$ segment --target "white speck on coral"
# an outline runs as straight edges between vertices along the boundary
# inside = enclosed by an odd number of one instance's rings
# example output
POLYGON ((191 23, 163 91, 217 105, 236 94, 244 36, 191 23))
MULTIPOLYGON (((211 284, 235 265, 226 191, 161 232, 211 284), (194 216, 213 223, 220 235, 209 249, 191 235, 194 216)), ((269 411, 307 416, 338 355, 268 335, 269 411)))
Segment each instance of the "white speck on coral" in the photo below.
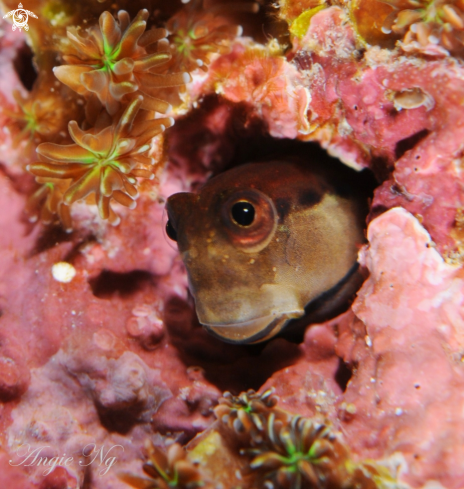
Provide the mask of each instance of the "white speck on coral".
POLYGON ((350 414, 356 414, 357 410, 356 406, 354 404, 350 403, 346 405, 346 412, 350 414))
POLYGON ((423 489, 444 489, 444 486, 437 481, 428 481, 423 487, 423 489))
POLYGON ((145 317, 149 316, 152 312, 152 308, 149 305, 145 304, 141 304, 136 306, 132 309, 132 313, 134 316, 141 317, 145 317))
POLYGON ((105 329, 101 329, 95 333, 94 332, 93 339, 94 343, 101 349, 105 351, 110 351, 114 346, 116 342, 114 335, 109 330, 105 329))
POLYGON ((441 324, 437 326, 437 330, 441 332, 446 335, 448 335, 450 333, 450 329, 449 325, 445 324, 441 324))
POLYGON ((371 338, 367 335, 365 337, 365 342, 366 344, 369 348, 372 347, 372 342, 371 338))
POLYGON ((179 389, 179 398, 185 401, 188 399, 190 392, 190 388, 188 385, 187 387, 183 387, 179 389))
POLYGON ((72 264, 65 262, 58 262, 53 265, 51 270, 53 278, 57 281, 63 283, 68 283, 72 281, 76 274, 76 270, 72 264))
POLYGON ((402 415, 403 413, 403 409, 399 407, 398 406, 395 410, 395 415, 398 416, 402 415))

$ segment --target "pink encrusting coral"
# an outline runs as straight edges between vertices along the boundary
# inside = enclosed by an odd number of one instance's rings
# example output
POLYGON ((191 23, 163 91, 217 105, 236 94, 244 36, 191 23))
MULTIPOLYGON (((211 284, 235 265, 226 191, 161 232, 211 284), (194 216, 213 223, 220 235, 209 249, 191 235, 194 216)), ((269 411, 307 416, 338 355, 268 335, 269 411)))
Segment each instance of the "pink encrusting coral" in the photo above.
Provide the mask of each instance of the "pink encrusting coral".
MULTIPOLYGON (((67 26, 73 54, 52 52, 58 77, 70 86, 46 94, 46 100, 65 100, 56 116, 77 110, 69 129, 74 144, 52 123, 48 129, 20 117, 25 113, 48 116, 47 103, 37 103, 35 90, 14 99, 13 91, 21 87, 12 62, 21 44, 5 26, 0 42, 0 99, 9 105, 0 115, 0 145, 0 216, 0 486, 22 489, 106 488, 149 487, 296 487, 325 487, 321 481, 331 481, 332 487, 385 488, 464 488, 464 316, 464 243, 463 161, 464 69, 460 58, 406 47, 419 40, 388 47, 370 46, 361 39, 353 5, 331 6, 316 2, 282 1, 280 14, 289 25, 292 47, 284 53, 274 39, 265 45, 238 34, 233 21, 211 25, 224 32, 223 47, 208 55, 208 71, 197 73, 180 95, 184 105, 160 120, 153 114, 171 109, 160 91, 158 103, 154 88, 166 88, 169 46, 163 24, 174 30, 173 11, 183 19, 183 4, 140 12, 140 5, 117 2, 113 12, 128 8, 132 14, 104 12, 106 6, 85 1, 86 9, 57 14, 53 3, 35 0, 29 7, 44 19, 41 29, 50 29, 50 17, 58 23, 56 36, 63 36, 67 26), (250 142, 264 132, 275 138, 317 142, 349 166, 372 169, 380 184, 373 195, 365 244, 358 254, 366 279, 351 307, 342 315, 307 328, 301 345, 279 337, 261 346, 231 346, 205 334, 196 318, 182 262, 165 236, 164 202, 169 195, 197 187, 211 174, 260 154, 250 142), (24 463, 26 451, 41 450, 42 457, 73 457, 55 467, 24 463), (41 162, 20 157, 31 134, 41 162), (42 212, 42 223, 31 223, 24 210, 36 218, 42 212), (13 149, 13 138, 23 130, 22 141, 13 149), (166 142, 156 135, 166 128, 166 142), (41 188, 34 187, 32 172, 41 188)), ((191 79, 181 73, 170 80, 177 84, 191 79)), ((34 50, 45 41, 32 36, 34 50)))
POLYGON ((356 414, 346 427, 347 436, 356 436, 358 449, 371 451, 375 459, 380 453, 387 455, 399 452, 405 456, 408 469, 405 478, 415 486, 432 479, 438 480, 446 487, 461 488, 464 475, 462 432, 464 428, 461 415, 464 405, 463 331, 464 277, 461 267, 447 264, 433 246, 429 235, 412 215, 401 208, 394 208, 373 221, 368 228, 369 247, 361 252, 361 262, 370 270, 370 276, 360 291, 353 307, 356 318, 352 324, 341 331, 337 352, 348 363, 356 362, 357 370, 345 393, 345 401, 356 405, 356 414), (360 436, 361 423, 367 436, 360 436))
MULTIPOLYGON (((121 301, 117 292, 105 296, 102 285, 94 285, 100 298, 94 295, 88 279, 105 273, 105 269, 124 271, 124 265, 133 271, 133 265, 119 263, 120 242, 118 237, 108 239, 104 250, 96 243, 90 243, 81 250, 73 261, 77 274, 70 284, 60 283, 53 278, 51 266, 67 257, 72 250, 72 243, 63 243, 44 254, 33 252, 36 233, 23 238, 22 225, 14 226, 25 200, 13 192, 6 178, 2 177, 2 198, 9 199, 12 213, 3 217, 2 226, 10 230, 9 236, 2 235, 2 354, 0 392, 5 405, 2 418, 2 430, 11 453, 16 453, 19 446, 30 445, 30 450, 46 446, 41 456, 56 457, 67 453, 74 457, 73 463, 66 466, 68 487, 80 487, 85 477, 85 464, 92 459, 82 456, 82 448, 93 443, 106 451, 114 445, 123 445, 115 450, 119 469, 124 468, 134 471, 137 467, 138 453, 150 432, 149 424, 155 422, 163 426, 163 439, 188 430, 199 431, 208 425, 209 408, 221 393, 199 375, 192 375, 180 360, 165 336, 151 333, 153 327, 165 329, 158 299, 159 293, 177 287, 175 276, 165 276, 171 265, 174 253, 165 243, 160 225, 162 213, 152 209, 158 231, 150 240, 151 225, 146 226, 146 247, 133 257, 147 272, 140 291, 121 301), (166 262, 153 263, 152 273, 166 277, 155 288, 150 277, 150 264, 143 265, 141 257, 153 257, 153 251, 166 262), (142 337, 134 330, 133 322, 142 318, 146 324, 146 336, 142 337), (10 276, 8 292, 4 273, 10 276), (132 438, 131 443, 123 434, 129 431, 132 438), (24 268, 24 260, 29 254, 28 267, 24 268), (114 267, 108 261, 108 255, 113 256, 114 267), (26 311, 21 317, 16 312, 20 310, 26 311), (13 409, 23 394, 20 405, 13 409)), ((20 464, 22 457, 15 456, 2 461, 2 472, 10 473, 13 487, 42 487, 45 467, 29 468, 28 482, 21 483, 23 466, 12 469, 7 463, 20 464)), ((100 477, 95 473, 94 487, 106 488, 113 478, 117 487, 123 487, 114 469, 100 477)), ((146 225, 140 222, 131 224, 140 230, 146 225)), ((142 233, 137 236, 139 244, 143 243, 142 233)))
POLYGON ((210 67, 210 75, 203 89, 207 91, 212 90, 222 95, 228 100, 235 102, 247 102, 253 105, 258 114, 269 124, 269 132, 272 136, 294 138, 300 133, 307 133, 308 125, 305 115, 309 100, 308 93, 302 82, 301 76, 293 66, 288 64, 283 56, 274 56, 265 48, 245 45, 237 43, 230 54, 220 58, 210 67))

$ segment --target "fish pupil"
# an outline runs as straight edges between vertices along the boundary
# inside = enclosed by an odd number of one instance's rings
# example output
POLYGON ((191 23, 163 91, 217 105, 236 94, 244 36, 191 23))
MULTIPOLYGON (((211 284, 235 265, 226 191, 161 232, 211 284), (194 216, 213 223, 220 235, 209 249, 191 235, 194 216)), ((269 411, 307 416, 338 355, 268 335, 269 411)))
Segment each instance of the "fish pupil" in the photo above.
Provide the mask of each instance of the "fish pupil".
POLYGON ((169 238, 174 241, 177 241, 177 233, 170 220, 168 220, 166 224, 166 233, 169 238))
POLYGON ((233 220, 238 224, 242 226, 249 226, 253 223, 255 216, 255 210, 252 204, 245 202, 236 202, 232 207, 231 212, 233 220))

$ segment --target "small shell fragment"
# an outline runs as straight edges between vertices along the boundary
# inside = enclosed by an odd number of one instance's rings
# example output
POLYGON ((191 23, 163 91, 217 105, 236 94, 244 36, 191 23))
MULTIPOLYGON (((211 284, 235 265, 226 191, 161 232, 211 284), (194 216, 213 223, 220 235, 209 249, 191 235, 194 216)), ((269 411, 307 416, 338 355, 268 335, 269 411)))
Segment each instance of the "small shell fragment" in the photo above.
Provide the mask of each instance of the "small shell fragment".
POLYGON ((413 88, 407 89, 392 93, 391 98, 394 104, 395 108, 399 111, 403 109, 413 109, 425 106, 427 110, 431 110, 434 106, 435 102, 432 96, 425 92, 419 87, 415 87, 413 88))
POLYGON ((72 281, 76 274, 76 270, 73 265, 67 262, 58 262, 53 265, 51 270, 53 278, 57 281, 63 283, 68 283, 72 281))

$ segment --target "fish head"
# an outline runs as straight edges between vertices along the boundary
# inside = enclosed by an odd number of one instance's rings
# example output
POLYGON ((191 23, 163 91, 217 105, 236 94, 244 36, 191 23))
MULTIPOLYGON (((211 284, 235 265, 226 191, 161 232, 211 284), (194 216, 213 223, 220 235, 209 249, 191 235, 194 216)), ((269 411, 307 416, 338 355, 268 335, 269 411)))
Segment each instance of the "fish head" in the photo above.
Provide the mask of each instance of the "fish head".
POLYGON ((329 289, 344 277, 356 261, 358 246, 364 237, 355 211, 349 200, 339 197, 321 175, 308 170, 305 166, 290 162, 275 161, 242 165, 212 178, 196 194, 184 192, 172 195, 167 202, 168 234, 175 239, 188 274, 189 286, 195 301, 198 318, 208 331, 226 341, 236 343, 251 343, 263 341, 277 334, 289 320, 303 316, 305 305, 329 289))

